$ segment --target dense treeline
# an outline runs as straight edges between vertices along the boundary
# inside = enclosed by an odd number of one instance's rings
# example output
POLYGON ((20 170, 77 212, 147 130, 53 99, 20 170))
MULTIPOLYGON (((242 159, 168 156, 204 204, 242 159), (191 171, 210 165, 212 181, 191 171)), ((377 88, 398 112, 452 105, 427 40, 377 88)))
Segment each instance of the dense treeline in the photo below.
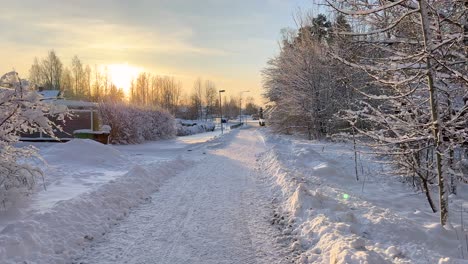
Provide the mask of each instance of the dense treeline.
POLYGON ((323 14, 316 17, 308 16, 300 19, 302 25, 297 32, 289 30, 283 32, 282 43, 280 54, 269 61, 267 66, 263 72, 266 98, 273 103, 269 113, 269 122, 275 131, 288 133, 297 132, 306 133, 309 139, 318 139, 337 132, 345 125, 335 114, 341 110, 350 108, 352 103, 359 97, 350 84, 362 83, 366 78, 357 71, 348 68, 334 60, 327 54, 332 46, 342 47, 346 46, 346 39, 339 39, 334 37, 333 32, 341 29, 351 27, 341 15, 335 23, 331 23, 323 14))
POLYGON ((290 133, 305 133, 311 140, 339 134, 351 137, 355 135, 378 153, 388 155, 395 172, 425 194, 432 211, 440 211, 441 223, 446 225, 448 214, 448 193, 456 194, 458 184, 467 182, 468 102, 468 77, 467 48, 468 40, 467 3, 462 1, 403 0, 399 1, 373 1, 363 0, 353 1, 329 0, 325 2, 336 15, 331 22, 324 15, 300 17, 298 31, 284 31, 280 54, 269 61, 264 73, 265 97, 270 100, 269 122, 276 131, 290 133), (432 193, 435 186, 438 190, 438 206, 434 201, 432 193))
MULTIPOLYGON (((218 89, 213 81, 199 78, 195 81, 190 93, 184 90, 181 83, 173 77, 157 75, 147 72, 141 72, 132 81, 128 91, 124 91, 122 87, 118 87, 113 83, 107 67, 85 65, 78 56, 74 56, 70 66, 65 66, 55 52, 51 50, 46 57, 41 59, 35 58, 29 72, 29 82, 31 87, 37 88, 41 87, 47 90, 62 90, 66 99, 75 99, 92 101, 96 102, 107 101, 124 102, 133 105, 148 107, 157 107, 165 110, 178 118, 206 120, 215 118, 220 114, 218 89)), ((223 96, 223 114, 229 118, 234 118, 239 114, 240 98, 223 96)), ((255 114, 258 108, 255 104, 253 98, 249 98, 243 108, 246 114, 255 114)))

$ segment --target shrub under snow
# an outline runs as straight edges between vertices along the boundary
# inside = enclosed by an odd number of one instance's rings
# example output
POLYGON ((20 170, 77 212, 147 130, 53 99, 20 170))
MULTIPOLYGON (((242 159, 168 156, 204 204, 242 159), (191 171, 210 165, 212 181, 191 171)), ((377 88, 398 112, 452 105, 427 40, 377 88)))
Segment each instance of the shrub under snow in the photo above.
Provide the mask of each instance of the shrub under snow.
POLYGON ((35 92, 22 87, 17 76, 12 76, 16 79, 10 82, 15 85, 12 89, 0 88, 0 202, 5 210, 14 202, 16 195, 25 194, 34 187, 37 177, 42 175, 40 169, 24 162, 27 158, 39 158, 36 150, 33 146, 23 147, 16 146, 21 133, 30 133, 41 132, 49 135, 54 136, 53 128, 61 128, 48 119, 51 116, 56 116, 58 120, 63 120, 66 114, 66 108, 49 104, 42 101, 42 96, 35 92))
POLYGON ((178 119, 177 122, 177 136, 184 136, 213 131, 214 131, 216 125, 212 122, 196 121, 184 120, 178 119))
POLYGON ((101 118, 101 123, 107 125, 111 126, 110 142, 114 144, 138 144, 143 142, 146 140, 155 140, 173 138, 176 134, 176 126, 174 117, 166 111, 161 109, 146 107, 138 107, 119 102, 106 101, 99 104, 99 111, 101 118))

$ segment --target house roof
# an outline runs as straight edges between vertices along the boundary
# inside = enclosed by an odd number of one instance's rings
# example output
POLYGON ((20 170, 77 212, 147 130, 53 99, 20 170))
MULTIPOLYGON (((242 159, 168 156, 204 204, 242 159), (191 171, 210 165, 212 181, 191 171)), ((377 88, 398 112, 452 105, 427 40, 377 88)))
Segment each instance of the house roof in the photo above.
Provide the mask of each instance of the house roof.
POLYGON ((53 104, 58 105, 64 105, 72 109, 86 109, 97 108, 97 103, 85 101, 72 100, 68 100, 58 99, 60 100, 55 100, 54 99, 53 104))
POLYGON ((60 97, 61 95, 61 91, 59 90, 45 90, 37 92, 42 95, 45 99, 55 99, 60 97))

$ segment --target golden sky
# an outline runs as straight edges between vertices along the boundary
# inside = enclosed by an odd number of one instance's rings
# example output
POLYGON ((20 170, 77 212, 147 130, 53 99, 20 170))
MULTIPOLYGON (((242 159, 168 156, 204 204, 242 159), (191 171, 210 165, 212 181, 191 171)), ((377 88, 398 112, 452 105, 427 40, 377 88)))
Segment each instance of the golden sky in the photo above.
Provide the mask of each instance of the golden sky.
POLYGON ((225 89, 227 94, 237 95, 244 90, 251 90, 249 95, 259 99, 261 94, 261 70, 265 65, 267 60, 277 52, 281 28, 294 26, 292 17, 299 7, 307 9, 312 6, 311 2, 303 0, 228 0, 140 0, 136 1, 120 0, 51 0, 47 1, 25 0, 10 1, 0 0, 1 9, 0 24, 2 39, 0 43, 0 73, 15 69, 25 78, 35 57, 44 57, 50 49, 54 49, 65 65, 70 65, 73 56, 78 55, 84 64, 97 65, 122 64, 156 74, 173 76, 182 82, 185 90, 190 90, 195 79, 199 77, 212 80, 219 89, 225 89))

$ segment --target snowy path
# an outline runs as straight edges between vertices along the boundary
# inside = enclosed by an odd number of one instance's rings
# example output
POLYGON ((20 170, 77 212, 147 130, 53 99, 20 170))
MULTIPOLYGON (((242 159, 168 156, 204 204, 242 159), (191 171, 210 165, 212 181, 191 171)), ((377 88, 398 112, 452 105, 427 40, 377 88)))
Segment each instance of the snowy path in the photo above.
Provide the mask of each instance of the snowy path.
POLYGON ((265 147, 261 136, 253 129, 238 131, 226 136, 224 143, 212 144, 195 150, 189 154, 205 156, 198 164, 166 182, 152 197, 152 202, 143 205, 133 211, 130 216, 114 228, 102 239, 93 243, 75 263, 246 263, 286 263, 287 250, 275 242, 275 238, 280 236, 279 231, 269 224, 273 210, 268 190, 257 178, 259 172, 256 168, 256 154, 264 151, 265 147))

